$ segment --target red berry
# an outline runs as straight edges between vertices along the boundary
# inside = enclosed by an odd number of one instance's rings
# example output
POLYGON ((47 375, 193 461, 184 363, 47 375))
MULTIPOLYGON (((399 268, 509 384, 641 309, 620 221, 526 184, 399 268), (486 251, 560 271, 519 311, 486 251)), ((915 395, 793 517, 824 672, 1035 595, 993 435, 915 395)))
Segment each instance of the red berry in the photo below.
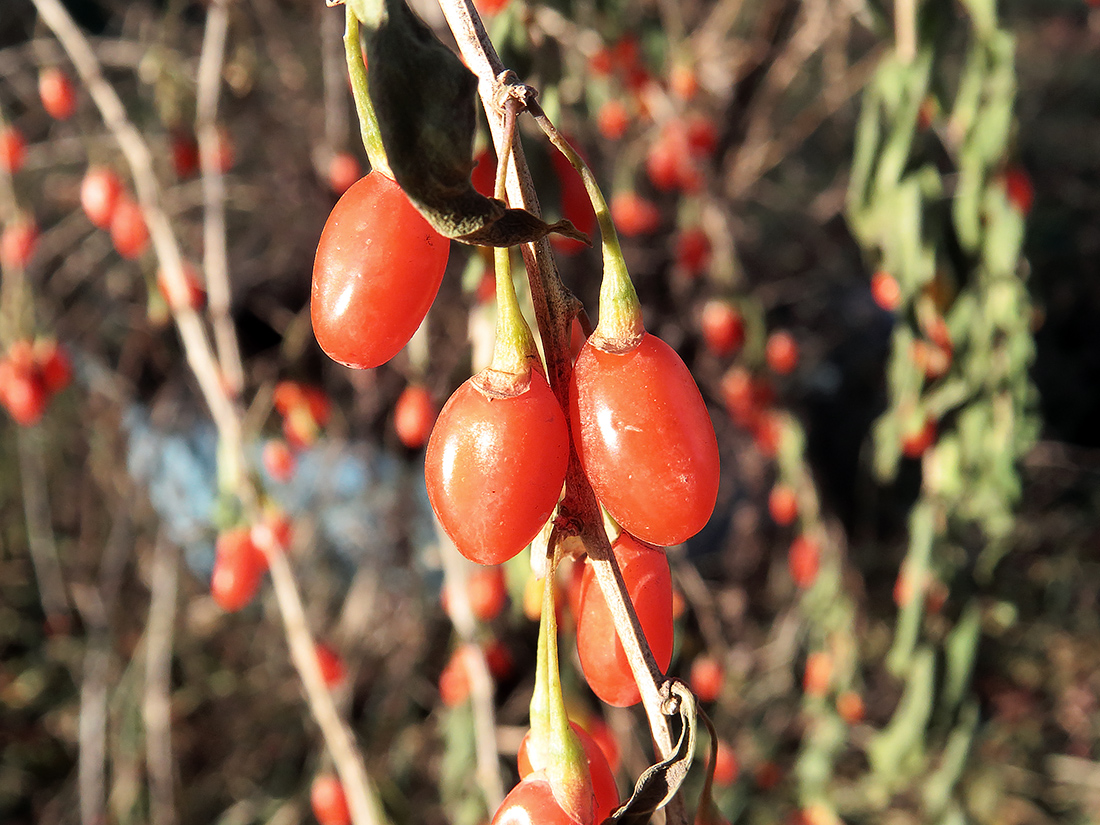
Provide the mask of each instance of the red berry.
MULTIPOLYGON (((31 426, 37 423, 43 415, 48 404, 49 395, 33 363, 24 363, 25 359, 20 358, 17 352, 18 342, 3 360, 0 360, 0 401, 15 421, 22 426, 31 426)), ((19 342, 26 343, 29 348, 29 342, 19 342)))
POLYGON ((94 226, 103 229, 109 228, 119 198, 122 192, 122 184, 118 177, 111 169, 104 167, 91 167, 86 173, 81 185, 80 199, 83 210, 94 226))
POLYGON ((767 338, 765 354, 767 363, 772 370, 781 375, 789 374, 796 368, 799 358, 798 346, 793 337, 789 332, 781 330, 773 333, 767 338))
POLYGON ((33 256, 38 241, 38 230, 34 219, 23 217, 14 220, 5 226, 3 231, 0 235, 0 267, 7 269, 25 269, 33 256))
POLYGON ((441 673, 439 681, 439 688, 441 699, 446 707, 453 708, 457 707, 466 701, 470 693, 469 662, 472 651, 466 647, 460 647, 454 651, 441 673))
POLYGON ((790 486, 778 482, 769 493, 768 503, 769 513, 776 524, 782 526, 788 526, 794 522, 798 511, 796 494, 790 486))
POLYGON ((337 196, 341 195, 362 177, 362 168, 355 156, 348 152, 338 152, 330 159, 328 170, 328 182, 331 189, 337 196))
POLYGON ((492 146, 487 146, 479 152, 475 159, 475 166, 471 174, 471 182, 477 192, 488 197, 493 197, 495 192, 496 169, 497 163, 492 146))
POLYGON ((320 825, 350 825, 352 820, 345 794, 342 785, 336 776, 329 774, 324 774, 315 778, 311 788, 311 806, 315 817, 320 825))
POLYGON ((419 449, 426 444, 438 415, 439 410, 426 387, 418 384, 411 384, 403 390, 396 403, 394 413, 394 427, 400 441, 409 449, 419 449))
POLYGON ((708 237, 702 229, 696 227, 682 230, 676 237, 675 248, 675 254, 676 262, 685 270, 688 275, 696 276, 702 273, 709 265, 711 253, 711 245, 708 237))
POLYGON ((800 535, 792 543, 789 549, 788 564, 790 574, 796 586, 802 589, 808 589, 816 579, 820 564, 820 551, 816 541, 805 535, 800 535))
POLYGON ((484 622, 489 622, 499 616, 507 602, 507 589, 504 569, 497 564, 472 570, 467 581, 467 590, 472 611, 475 617, 484 622))
POLYGON ((325 685, 331 689, 342 683, 346 677, 346 669, 342 660, 338 653, 326 644, 319 642, 315 644, 315 653, 322 676, 325 685))
POLYGON ((487 666, 493 679, 499 681, 511 675, 515 667, 515 663, 511 653, 506 645, 497 638, 484 647, 484 653, 487 666))
POLYGON ((630 116, 626 106, 621 99, 613 98, 602 105, 597 114, 597 127, 601 135, 609 140, 616 141, 624 136, 630 124, 630 116))
POLYGON ((1004 172, 1004 184, 1007 197, 1012 206, 1022 215, 1026 216, 1030 212, 1034 199, 1034 189, 1030 179, 1026 172, 1021 167, 1013 167, 1004 172))
POLYGON ((440 286, 449 253, 449 241, 433 229, 409 201, 396 182, 374 170, 349 188, 331 211, 319 241, 313 271, 311 314, 315 335, 322 349, 335 361, 354 368, 376 367, 391 359, 408 342, 426 314, 440 286))
POLYGON ((729 355, 737 351, 744 342, 744 325, 740 312, 728 302, 720 300, 709 300, 703 307, 701 323, 703 337, 708 349, 715 355, 720 357, 729 355))
POLYGON ((11 174, 17 173, 22 167, 26 154, 26 144, 21 132, 13 126, 9 126, 0 131, 0 167, 11 174))
POLYGON ((692 156, 699 159, 710 158, 716 151, 718 144, 718 129, 713 121, 702 115, 697 115, 688 119, 685 125, 688 147, 692 156))
POLYGON ((293 476, 296 466, 296 460, 286 441, 279 439, 270 439, 263 445, 262 460, 264 468, 269 476, 274 480, 281 483, 287 483, 293 476))
POLYGON ((610 207, 614 223, 620 232, 626 236, 638 236, 652 233, 660 226, 661 218, 660 212, 655 204, 634 192, 625 192, 615 195, 612 199, 610 207))
POLYGON ((714 768, 714 783, 721 787, 728 787, 736 781, 740 771, 740 765, 733 748, 721 738, 718 742, 714 768))
POLYGON ((72 116, 76 108, 76 93, 72 82, 66 73, 56 67, 47 67, 42 70, 39 76, 39 92, 42 104, 49 115, 58 120, 65 120, 72 116))
POLYGON ((211 594, 222 609, 231 612, 240 610, 252 601, 259 589, 267 564, 262 552, 252 543, 249 527, 236 527, 222 532, 218 537, 215 552, 215 562, 211 580, 211 594))
POLYGON ((714 702, 720 695, 725 679, 724 669, 719 661, 713 656, 705 654, 697 657, 692 664, 689 676, 689 683, 692 690, 700 701, 707 702, 714 702))
POLYGON ((47 339, 37 342, 34 348, 35 363, 44 388, 50 396, 66 388, 72 379, 72 364, 64 349, 53 339, 47 339))
POLYGON ((838 713, 843 720, 850 725, 856 725, 863 720, 865 713, 864 701, 858 692, 847 690, 838 695, 836 704, 838 713))
POLYGON ((425 478, 430 502, 443 527, 463 556, 482 564, 498 564, 515 556, 536 536, 558 501, 568 462, 568 435, 565 418, 546 380, 538 370, 532 370, 527 386, 500 392, 489 387, 483 373, 468 380, 447 400, 429 439, 425 461, 425 478))
POLYGON ((891 312, 896 311, 900 304, 901 294, 898 282, 891 274, 880 269, 871 278, 871 290, 873 299, 878 306, 884 310, 891 312))
POLYGON ((707 408, 688 369, 672 348, 648 332, 637 346, 624 353, 606 352, 587 342, 578 356, 571 381, 570 402, 574 441, 582 467, 598 498, 624 530, 647 542, 663 546, 681 543, 697 533, 709 520, 718 495, 719 461, 716 437, 707 408))
POLYGON ((123 195, 118 199, 110 225, 110 231, 113 245, 118 253, 125 258, 138 259, 148 247, 149 235, 142 211, 139 205, 127 196, 123 195))
MULTIPOLYGON (((570 727, 579 740, 588 763, 594 796, 594 823, 602 823, 607 816, 618 807, 619 795, 613 771, 603 749, 596 739, 576 723, 571 721, 570 727)), ((519 775, 523 779, 535 772, 530 751, 530 731, 521 742, 517 756, 519 775)))
POLYGON ((937 434, 937 425, 935 419, 927 418, 919 429, 908 433, 903 436, 901 448, 904 456, 911 459, 920 458, 935 441, 937 434))
POLYGON ((679 61, 672 66, 669 76, 669 87, 673 94, 685 102, 692 100, 698 92, 699 86, 697 75, 692 67, 679 61))
POLYGON ((804 693, 813 696, 820 696, 826 693, 831 682, 833 669, 831 654, 824 651, 814 651, 808 655, 805 667, 804 682, 804 693))
POLYGON ((182 126, 173 130, 170 140, 172 164, 177 176, 182 179, 192 176, 198 171, 199 163, 199 152, 198 145, 193 134, 182 126))
MULTIPOLYGON (((589 561, 585 565, 579 598, 577 629, 577 644, 580 661, 587 682, 599 698, 608 704, 619 707, 627 707, 639 702, 641 697, 607 603, 595 577, 593 565, 589 561)), ((643 544, 624 532, 612 546, 643 631, 661 671, 665 671, 670 663, 673 643, 672 587, 669 563, 663 551, 643 544)))
POLYGON ((170 281, 166 276, 163 269, 158 268, 156 280, 159 291, 173 311, 178 311, 186 307, 198 312, 206 306, 207 296, 201 274, 197 267, 189 261, 183 260, 182 265, 184 285, 177 285, 175 281, 170 281))
POLYGON ((495 15, 502 11, 508 4, 511 0, 475 0, 475 6, 480 14, 484 17, 490 17, 495 15))

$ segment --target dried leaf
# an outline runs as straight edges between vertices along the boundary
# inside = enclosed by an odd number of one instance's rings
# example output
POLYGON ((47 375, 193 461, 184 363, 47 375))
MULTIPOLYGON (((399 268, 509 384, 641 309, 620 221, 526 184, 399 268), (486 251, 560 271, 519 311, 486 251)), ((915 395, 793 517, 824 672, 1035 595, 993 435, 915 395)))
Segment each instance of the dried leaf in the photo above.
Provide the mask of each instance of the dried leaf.
POLYGON ((638 779, 630 799, 609 816, 605 823, 616 823, 620 825, 646 825, 654 812, 666 805, 679 789, 690 768, 694 757, 697 729, 696 698, 680 680, 670 680, 671 694, 679 700, 678 710, 681 721, 680 736, 673 754, 667 759, 647 769, 638 779))
POLYGON ((506 246, 537 240, 552 232, 587 241, 567 222, 550 225, 523 210, 509 209, 502 201, 477 193, 470 180, 476 124, 475 98, 478 79, 444 43, 400 0, 348 0, 366 33, 369 91, 380 128, 382 142, 395 179, 412 202, 436 230, 447 237, 468 243, 493 246, 506 246))

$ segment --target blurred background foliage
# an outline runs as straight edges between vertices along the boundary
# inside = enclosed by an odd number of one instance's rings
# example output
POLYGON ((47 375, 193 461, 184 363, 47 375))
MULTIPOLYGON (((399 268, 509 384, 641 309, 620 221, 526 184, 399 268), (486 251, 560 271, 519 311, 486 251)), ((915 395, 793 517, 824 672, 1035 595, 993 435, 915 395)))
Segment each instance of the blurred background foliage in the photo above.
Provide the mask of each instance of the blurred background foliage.
MULTIPOLYGON (((1014 121, 982 181, 995 189, 1012 168, 1032 187, 1016 276, 1026 283, 1024 334, 1035 350, 1020 362, 1021 455, 1003 468, 1017 488, 1000 538, 1004 560, 984 576, 941 562, 905 632, 902 570, 924 530, 947 535, 928 507, 965 513, 973 485, 928 504, 928 462, 896 455, 877 475, 873 427, 894 405, 898 330, 919 317, 884 308, 871 287, 880 263, 852 216, 848 193, 865 90, 894 49, 893 7, 859 0, 484 2, 481 9, 504 61, 540 90, 544 107, 590 158, 608 195, 644 198, 616 216, 650 329, 675 346, 691 367, 711 408, 724 463, 719 505, 708 529, 670 556, 682 603, 672 673, 684 677, 707 654, 721 662, 726 681, 708 707, 733 758, 716 797, 729 822, 1080 823, 1100 821, 1100 646, 1096 645, 1100 488, 1100 10, 1077 0, 1006 0, 996 10, 1013 47, 1014 121), (735 308, 743 340, 727 348, 708 340, 704 308, 716 298, 735 308), (911 710, 952 692, 952 649, 972 637, 957 704, 945 716, 911 710), (768 506, 776 481, 796 491, 799 521, 791 527, 768 506), (795 364, 778 370, 767 341, 779 329, 794 336, 795 364), (912 730, 894 765, 874 743, 907 724, 912 730), (897 668, 887 656, 904 632, 921 646, 897 668), (797 565, 791 542, 813 539, 813 573, 797 565)), ((73 359, 76 378, 33 429, 0 422, 0 822, 89 824, 99 797, 108 822, 308 822, 308 782, 325 763, 316 729, 305 711, 270 592, 239 614, 223 614, 208 595, 218 510, 215 436, 156 288, 154 259, 124 260, 79 209, 80 180, 90 162, 125 168, 92 103, 78 85, 77 114, 62 123, 44 113, 36 91, 40 67, 69 64, 27 0, 5 0, 0 11, 0 115, 27 139, 27 161, 12 178, 15 205, 33 213, 42 234, 28 271, 38 332, 58 337, 73 359), (156 570, 180 548, 179 597, 171 613, 170 723, 174 809, 165 813, 148 785, 145 668, 156 570)), ((473 780, 470 711, 441 701, 439 683, 454 637, 441 603, 439 548, 423 490, 421 451, 403 445, 393 428, 394 405, 408 382, 423 382, 439 404, 476 366, 491 304, 481 287, 487 259, 459 247, 423 335, 390 365, 357 374, 329 362, 313 343, 307 306, 313 250, 335 198, 329 164, 342 151, 364 160, 342 74, 326 83, 325 60, 341 65, 342 14, 315 0, 232 2, 220 121, 234 154, 226 179, 233 321, 243 349, 256 476, 296 523, 293 560, 314 632, 341 651, 350 675, 340 694, 392 821, 479 824, 488 813, 473 780), (281 437, 271 392, 280 379, 323 387, 333 413, 288 480, 276 480, 260 459, 264 439, 281 437)), ((193 137, 195 78, 206 13, 202 2, 69 2, 133 119, 153 148, 168 212, 189 258, 202 260, 202 197, 197 176, 180 161, 193 137)), ((532 688, 535 624, 524 613, 525 568, 508 568, 510 607, 477 630, 508 653, 494 695, 506 787, 532 688)), ((918 43, 935 43, 943 125, 966 57, 972 4, 924 0, 918 43)), ((574 649, 562 647, 577 716, 609 727, 621 752, 621 789, 649 763, 649 744, 640 712, 601 710, 575 671, 574 649)), ((546 213, 576 217, 575 190, 533 131, 523 137, 546 213)), ((960 180, 950 138, 935 126, 916 144, 942 187, 924 205, 943 212, 960 180)), ((564 278, 594 314, 599 253, 567 249, 558 257, 564 278)), ((983 549, 989 535, 963 523, 958 546, 983 549)), ((980 434, 946 423, 965 448, 980 434)), ((949 240, 931 246, 950 259, 949 240)))

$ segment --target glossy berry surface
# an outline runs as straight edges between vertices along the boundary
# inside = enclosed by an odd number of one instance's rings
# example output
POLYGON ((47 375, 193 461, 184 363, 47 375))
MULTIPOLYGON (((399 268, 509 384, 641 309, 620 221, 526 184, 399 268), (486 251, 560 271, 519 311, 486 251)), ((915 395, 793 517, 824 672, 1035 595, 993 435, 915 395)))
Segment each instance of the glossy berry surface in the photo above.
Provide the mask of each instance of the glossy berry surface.
MULTIPOLYGON (((594 822, 601 823, 619 805, 619 795, 613 771, 599 743, 587 732, 574 722, 570 722, 570 727, 579 740, 588 763, 594 796, 594 822)), ((522 739, 517 756, 517 764, 521 780, 534 772, 529 751, 530 731, 522 739)))
POLYGON ((72 82, 66 73, 57 67, 49 67, 42 70, 39 77, 39 95, 44 108, 50 116, 58 120, 65 120, 72 116, 76 109, 76 92, 72 82))
POLYGON ((597 497, 624 530, 645 541, 663 546, 681 543, 695 534, 707 523, 716 502, 719 479, 719 457, 716 437, 707 408, 687 367, 671 347, 653 335, 645 334, 640 344, 626 353, 608 353, 587 342, 577 359, 569 391, 574 440, 580 461, 597 497))
POLYGON ((351 825, 351 815, 342 785, 337 777, 329 774, 324 774, 315 778, 311 788, 311 805, 314 816, 320 825, 351 825))
POLYGON ((391 359, 408 342, 426 314, 440 286, 449 253, 449 241, 433 229, 417 211, 394 181, 374 170, 349 188, 331 211, 319 241, 313 271, 311 314, 314 332, 320 347, 335 361, 354 368, 373 368, 391 359))
POLYGON ((529 387, 513 397, 494 397, 479 387, 477 377, 468 380, 453 394, 441 412, 429 440, 425 462, 425 478, 430 502, 445 531, 465 557, 481 564, 497 564, 512 558, 534 538, 556 505, 563 484, 568 460, 568 437, 565 418, 545 378, 537 370, 531 372, 529 387))
MULTIPOLYGON (((583 672, 589 685, 600 699, 613 706, 627 707, 637 703, 641 698, 621 642, 618 637, 613 618, 590 562, 586 563, 580 589, 577 628, 577 645, 583 672)), ((646 546, 624 532, 612 546, 624 579, 629 596, 659 668, 664 672, 670 663, 673 644, 673 607, 671 574, 668 561, 663 551, 646 546)))
POLYGON ((494 816, 491 825, 589 825, 586 823, 577 823, 561 807, 555 799, 550 783, 542 771, 536 771, 521 780, 504 799, 494 816))
POLYGON ((122 192, 122 185, 117 175, 110 169, 103 167, 92 167, 86 173, 81 185, 80 198, 82 209, 92 224, 101 229, 109 228, 119 198, 122 192))

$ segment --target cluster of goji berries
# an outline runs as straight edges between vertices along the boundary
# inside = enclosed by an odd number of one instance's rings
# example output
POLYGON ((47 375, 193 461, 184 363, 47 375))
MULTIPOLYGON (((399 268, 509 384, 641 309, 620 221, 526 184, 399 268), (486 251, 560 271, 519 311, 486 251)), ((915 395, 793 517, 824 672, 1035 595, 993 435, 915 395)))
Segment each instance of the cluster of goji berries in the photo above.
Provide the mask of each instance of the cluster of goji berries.
POLYGON ((72 376, 72 368, 68 357, 54 339, 43 339, 33 343, 26 340, 14 342, 0 360, 0 401, 15 421, 22 426, 31 426, 39 421, 47 408, 52 397, 68 385, 72 376))

